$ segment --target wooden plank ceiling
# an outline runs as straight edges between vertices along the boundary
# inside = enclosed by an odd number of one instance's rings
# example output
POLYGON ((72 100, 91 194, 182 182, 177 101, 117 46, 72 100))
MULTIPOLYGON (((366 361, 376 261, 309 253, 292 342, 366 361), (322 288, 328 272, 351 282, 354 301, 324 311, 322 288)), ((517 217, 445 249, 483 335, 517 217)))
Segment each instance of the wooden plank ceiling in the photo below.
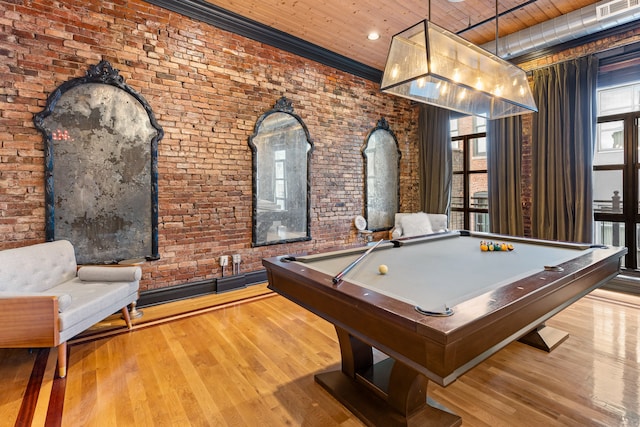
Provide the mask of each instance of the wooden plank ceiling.
MULTIPOLYGON (((429 7, 429 0, 205 0, 209 3, 289 34, 379 70, 383 69, 390 42, 393 35, 426 18, 430 18, 432 22, 476 44, 481 45, 495 40, 496 26, 495 22, 496 0, 468 0, 457 2, 434 0, 429 7), (380 33, 380 39, 370 42, 366 36, 373 31, 380 33)), ((593 0, 498 0, 497 10, 499 14, 512 11, 498 19, 499 37, 513 33, 595 3, 593 0)))

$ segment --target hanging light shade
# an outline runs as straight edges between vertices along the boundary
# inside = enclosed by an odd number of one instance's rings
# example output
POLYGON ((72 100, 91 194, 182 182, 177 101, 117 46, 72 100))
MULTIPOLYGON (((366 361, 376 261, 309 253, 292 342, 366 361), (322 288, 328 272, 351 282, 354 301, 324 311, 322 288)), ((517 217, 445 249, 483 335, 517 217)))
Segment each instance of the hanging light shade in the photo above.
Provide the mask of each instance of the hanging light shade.
POLYGON ((525 72, 518 67, 442 28, 428 21, 424 20, 394 36, 391 43, 381 84, 381 90, 387 93, 471 115, 494 119, 537 111, 525 72))

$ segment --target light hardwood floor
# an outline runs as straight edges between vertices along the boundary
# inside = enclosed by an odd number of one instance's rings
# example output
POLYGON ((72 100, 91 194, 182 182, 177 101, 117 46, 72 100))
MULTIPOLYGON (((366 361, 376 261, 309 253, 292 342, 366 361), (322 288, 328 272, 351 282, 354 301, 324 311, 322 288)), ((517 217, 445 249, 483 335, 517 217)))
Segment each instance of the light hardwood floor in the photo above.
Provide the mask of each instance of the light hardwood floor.
MULTIPOLYGON (((56 417, 50 412, 61 411, 62 426, 362 426, 358 420, 314 382, 313 373, 339 367, 339 350, 333 326, 278 295, 266 295, 239 304, 225 303, 214 309, 202 309, 199 314, 171 320, 163 319, 162 310, 172 315, 181 315, 176 306, 145 308, 146 325, 140 319, 135 330, 96 339, 96 332, 70 345, 68 376, 66 380, 54 379, 55 352, 49 353, 38 395, 26 400, 35 400, 32 425, 39 426, 56 417)), ((597 291, 557 315, 546 323, 570 332, 570 338, 549 354, 518 343, 513 343, 445 388, 429 383, 429 396, 462 417, 464 426, 640 426, 640 341, 637 336, 640 323, 640 297, 622 297, 603 291, 597 291)), ((37 353, 3 349, 0 353, 0 377, 2 384, 0 403, 0 425, 14 425, 25 399, 37 353)), ((191 311, 199 309, 197 300, 181 302, 191 311)))

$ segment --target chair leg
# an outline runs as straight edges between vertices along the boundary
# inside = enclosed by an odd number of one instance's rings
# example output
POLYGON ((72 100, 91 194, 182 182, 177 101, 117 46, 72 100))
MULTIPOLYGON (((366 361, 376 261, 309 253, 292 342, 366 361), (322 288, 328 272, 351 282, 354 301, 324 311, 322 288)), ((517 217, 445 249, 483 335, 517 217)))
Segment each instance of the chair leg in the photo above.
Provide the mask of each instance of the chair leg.
POLYGON ((58 354, 58 376, 63 379, 66 375, 67 363, 67 342, 65 341, 57 346, 58 354))
POLYGON ((132 325, 128 309, 128 306, 126 306, 122 308, 122 314, 125 321, 127 325, 128 329, 132 329, 132 325))

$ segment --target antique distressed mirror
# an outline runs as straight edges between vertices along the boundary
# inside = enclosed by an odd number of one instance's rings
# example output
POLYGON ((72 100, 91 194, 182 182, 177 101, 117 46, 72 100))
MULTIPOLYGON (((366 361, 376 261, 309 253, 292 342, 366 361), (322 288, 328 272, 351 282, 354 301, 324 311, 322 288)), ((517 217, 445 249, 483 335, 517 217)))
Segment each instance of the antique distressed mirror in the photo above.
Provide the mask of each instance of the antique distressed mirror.
POLYGON ((365 217, 370 231, 379 231, 391 229, 394 224, 394 217, 399 208, 399 189, 400 161, 401 155, 395 135, 390 128, 386 119, 381 118, 374 129, 370 131, 366 139, 362 152, 364 158, 365 180, 365 217))
POLYGON ((313 146, 307 129, 304 123, 294 112, 290 101, 283 97, 276 102, 273 109, 269 110, 258 119, 254 132, 248 140, 253 153, 253 215, 252 242, 254 246, 258 246, 297 241, 310 240, 310 159, 313 146))
POLYGON ((163 130, 157 123, 150 107, 141 95, 128 86, 109 62, 103 61, 89 68, 84 77, 70 80, 62 84, 48 97, 45 109, 34 117, 35 126, 43 134, 45 151, 46 241, 68 239, 74 244, 78 264, 105 264, 133 258, 158 259, 158 220, 157 153, 158 141, 163 137, 163 130))

